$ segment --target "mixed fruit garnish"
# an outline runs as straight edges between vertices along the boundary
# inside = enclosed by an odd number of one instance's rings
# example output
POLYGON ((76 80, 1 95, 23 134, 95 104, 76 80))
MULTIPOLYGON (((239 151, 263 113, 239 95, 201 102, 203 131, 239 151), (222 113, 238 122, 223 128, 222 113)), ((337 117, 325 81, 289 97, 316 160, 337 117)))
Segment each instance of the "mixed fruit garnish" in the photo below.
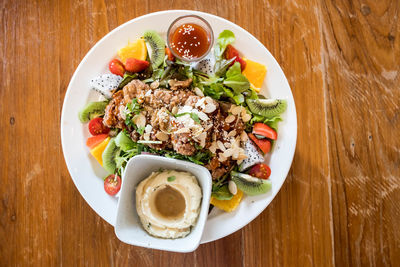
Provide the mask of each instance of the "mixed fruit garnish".
POLYGON ((121 185, 121 176, 128 160, 137 154, 154 154, 193 162, 202 165, 210 170, 213 180, 211 204, 225 211, 233 211, 241 201, 243 193, 251 196, 266 193, 271 189, 270 176, 271 170, 264 162, 264 155, 270 152, 273 142, 278 138, 277 129, 280 116, 286 109, 286 101, 282 99, 267 99, 258 94, 262 87, 267 71, 265 66, 244 57, 234 46, 235 36, 230 30, 224 30, 219 36, 213 50, 205 59, 196 63, 189 63, 176 59, 167 47, 163 38, 156 31, 145 31, 143 37, 118 50, 118 57, 109 62, 110 74, 103 74, 90 80, 90 87, 101 94, 104 100, 89 103, 80 111, 79 116, 82 123, 88 123, 89 132, 93 135, 87 141, 90 152, 110 175, 105 178, 105 191, 112 196, 117 193, 121 185))

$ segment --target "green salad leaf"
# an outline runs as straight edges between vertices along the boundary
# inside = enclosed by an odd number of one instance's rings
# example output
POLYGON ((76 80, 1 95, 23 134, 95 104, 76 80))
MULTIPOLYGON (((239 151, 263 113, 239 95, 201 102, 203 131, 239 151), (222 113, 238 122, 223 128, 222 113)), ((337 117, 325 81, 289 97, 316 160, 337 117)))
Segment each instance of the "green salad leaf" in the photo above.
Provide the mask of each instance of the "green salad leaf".
POLYGON ((220 59, 222 56, 227 46, 235 41, 235 35, 229 30, 224 30, 219 34, 215 48, 215 55, 216 59, 220 59))
POLYGON ((232 88, 235 93, 235 94, 239 94, 249 89, 250 88, 250 84, 248 80, 241 72, 241 67, 239 62, 235 62, 227 71, 226 74, 226 78, 223 82, 224 85, 228 87, 232 88))
POLYGON ((279 121, 282 121, 282 118, 279 116, 277 116, 270 118, 265 117, 260 115, 254 114, 253 115, 253 116, 249 123, 252 125, 257 122, 261 122, 266 124, 272 128, 276 130, 277 130, 277 128, 279 121))
POLYGON ((137 73, 131 73, 127 71, 124 74, 123 78, 118 87, 117 90, 120 90, 121 89, 131 81, 136 78, 137 78, 137 73))
POLYGON ((233 195, 234 194, 230 193, 228 186, 228 184, 225 184, 219 187, 213 188, 212 195, 215 198, 219 200, 228 200, 232 199, 233 195))

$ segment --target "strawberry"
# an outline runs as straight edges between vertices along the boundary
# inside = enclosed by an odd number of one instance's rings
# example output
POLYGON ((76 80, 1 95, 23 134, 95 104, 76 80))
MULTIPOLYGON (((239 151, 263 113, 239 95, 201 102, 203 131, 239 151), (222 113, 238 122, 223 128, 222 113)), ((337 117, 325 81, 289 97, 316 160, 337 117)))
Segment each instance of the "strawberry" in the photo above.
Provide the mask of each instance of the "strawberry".
POLYGON ((175 61, 175 58, 171 51, 167 46, 165 49, 165 52, 168 57, 168 60, 173 61, 175 61))
POLYGON ((144 71, 150 64, 148 61, 136 59, 137 58, 128 58, 126 61, 125 65, 125 69, 130 72, 134 72, 133 73, 144 71))
POLYGON ((123 63, 117 59, 113 59, 109 64, 109 69, 113 74, 118 75, 122 77, 123 77, 125 70, 123 63))
POLYGON ((241 71, 243 71, 245 69, 246 63, 239 55, 238 49, 237 51, 232 45, 228 45, 226 48, 225 53, 225 57, 226 59, 230 59, 235 58, 235 59, 230 65, 230 66, 234 64, 235 62, 239 62, 241 65, 241 71))

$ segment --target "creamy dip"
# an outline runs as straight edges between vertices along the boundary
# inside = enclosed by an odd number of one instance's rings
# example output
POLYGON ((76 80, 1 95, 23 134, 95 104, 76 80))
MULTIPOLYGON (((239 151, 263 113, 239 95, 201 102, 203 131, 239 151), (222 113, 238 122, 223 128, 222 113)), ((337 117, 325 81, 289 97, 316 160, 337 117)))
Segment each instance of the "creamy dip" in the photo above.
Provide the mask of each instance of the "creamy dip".
POLYGON ((197 180, 191 173, 185 172, 180 172, 172 170, 163 170, 165 171, 154 172, 139 184, 136 190, 136 208, 142 224, 145 230, 150 234, 156 237, 169 238, 173 239, 183 237, 189 234, 191 229, 196 223, 199 213, 202 196, 202 192, 197 180))

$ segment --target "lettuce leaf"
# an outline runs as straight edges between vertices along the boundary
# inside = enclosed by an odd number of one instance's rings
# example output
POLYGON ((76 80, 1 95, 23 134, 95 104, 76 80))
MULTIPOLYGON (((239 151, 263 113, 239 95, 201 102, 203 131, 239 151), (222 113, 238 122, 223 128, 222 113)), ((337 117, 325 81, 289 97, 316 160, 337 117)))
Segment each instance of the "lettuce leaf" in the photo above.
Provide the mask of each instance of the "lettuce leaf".
POLYGON ((224 52, 227 46, 235 41, 235 35, 229 30, 224 30, 219 34, 215 48, 215 56, 217 60, 221 59, 224 52))
POLYGON ((226 78, 223 82, 224 85, 228 87, 232 88, 236 95, 246 91, 250 88, 250 84, 248 80, 241 72, 241 67, 239 62, 235 62, 228 70, 226 73, 226 78))

